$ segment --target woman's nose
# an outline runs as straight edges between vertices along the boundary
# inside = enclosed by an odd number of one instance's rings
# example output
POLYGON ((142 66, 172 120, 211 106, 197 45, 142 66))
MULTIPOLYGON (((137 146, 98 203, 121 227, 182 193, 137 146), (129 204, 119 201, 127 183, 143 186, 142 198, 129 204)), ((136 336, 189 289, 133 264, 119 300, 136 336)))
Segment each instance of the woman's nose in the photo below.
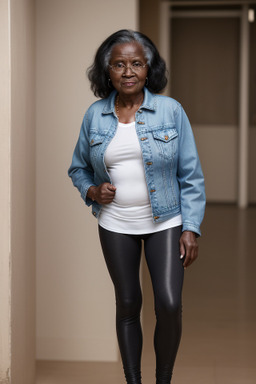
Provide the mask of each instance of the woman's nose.
POLYGON ((124 70, 123 75, 129 76, 134 75, 134 71, 133 71, 131 66, 126 66, 124 70))

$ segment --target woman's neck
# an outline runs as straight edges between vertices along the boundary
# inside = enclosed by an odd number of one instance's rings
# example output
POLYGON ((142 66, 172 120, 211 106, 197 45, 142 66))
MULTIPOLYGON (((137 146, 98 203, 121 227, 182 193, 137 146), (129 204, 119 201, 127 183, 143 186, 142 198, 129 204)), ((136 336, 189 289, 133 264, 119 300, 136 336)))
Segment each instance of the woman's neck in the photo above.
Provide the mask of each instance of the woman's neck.
POLYGON ((144 94, 142 91, 141 93, 134 95, 123 95, 118 94, 119 108, 133 109, 135 107, 139 108, 139 107, 142 103, 144 98, 144 94))
POLYGON ((135 121, 135 114, 136 112, 139 108, 143 101, 144 96, 142 92, 141 94, 131 97, 123 97, 123 95, 117 95, 115 104, 116 114, 120 122, 125 123, 129 123, 135 121))

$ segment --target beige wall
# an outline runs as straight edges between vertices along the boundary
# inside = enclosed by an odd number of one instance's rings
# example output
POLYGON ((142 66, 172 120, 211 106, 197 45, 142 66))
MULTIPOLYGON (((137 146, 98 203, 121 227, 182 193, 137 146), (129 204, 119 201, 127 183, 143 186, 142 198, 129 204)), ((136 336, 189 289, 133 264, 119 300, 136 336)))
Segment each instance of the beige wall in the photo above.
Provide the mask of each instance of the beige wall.
POLYGON ((10 18, 11 22, 11 259, 12 281, 11 290, 12 294, 11 313, 12 330, 11 343, 12 356, 11 379, 11 384, 27 384, 34 383, 35 335, 35 202, 35 12, 33 0, 11 0, 10 18))
POLYGON ((1 384, 33 384, 35 377, 35 213, 35 82, 34 74, 35 60, 34 37, 35 33, 34 22, 34 2, 30 0, 0 0, 1 55, 0 70, 1 75, 0 102, 1 151, 0 149, 1 181, 0 217, 1 223, 1 261, 0 278, 1 286, 0 309, 1 315, 0 330, 1 334, 0 379, 1 384))
POLYGON ((1 235, 0 248, 0 315, 1 313, 0 328, 0 383, 7 384, 9 379, 10 359, 10 299, 9 294, 11 281, 10 270, 10 127, 10 64, 9 45, 10 41, 8 17, 8 0, 0 0, 0 50, 1 54, 0 67, 0 154, 0 169, 1 177, 0 200, 0 231, 1 235))
POLYGON ((89 1, 77 0, 45 0, 36 2, 37 44, 36 104, 37 148, 36 160, 37 164, 37 349, 37 359, 90 360, 116 360, 118 355, 115 330, 115 306, 113 289, 100 248, 97 232, 97 222, 83 202, 78 192, 73 187, 67 173, 85 110, 94 99, 84 72, 91 63, 96 49, 105 37, 116 30, 123 28, 137 28, 137 1, 115 0, 108 1, 102 0, 89 1))

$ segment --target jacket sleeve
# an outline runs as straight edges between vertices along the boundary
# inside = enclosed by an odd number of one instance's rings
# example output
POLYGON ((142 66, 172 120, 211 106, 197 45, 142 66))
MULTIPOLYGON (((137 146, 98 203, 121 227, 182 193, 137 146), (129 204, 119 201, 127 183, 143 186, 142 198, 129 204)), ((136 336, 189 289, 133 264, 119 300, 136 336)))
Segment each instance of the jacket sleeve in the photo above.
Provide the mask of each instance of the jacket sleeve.
POLYGON ((175 118, 179 136, 178 158, 177 177, 180 188, 181 209, 183 224, 183 231, 190 231, 194 232, 199 236, 201 235, 200 226, 204 216, 206 198, 205 193, 204 178, 197 150, 192 130, 187 115, 180 104, 175 111, 175 118))
POLYGON ((88 207, 94 202, 89 198, 87 196, 87 192, 90 186, 95 185, 94 180, 94 172, 90 162, 90 153, 88 121, 87 114, 85 114, 82 124, 78 140, 74 151, 71 165, 68 171, 69 178, 71 177, 73 184, 80 192, 82 198, 85 202, 88 207))

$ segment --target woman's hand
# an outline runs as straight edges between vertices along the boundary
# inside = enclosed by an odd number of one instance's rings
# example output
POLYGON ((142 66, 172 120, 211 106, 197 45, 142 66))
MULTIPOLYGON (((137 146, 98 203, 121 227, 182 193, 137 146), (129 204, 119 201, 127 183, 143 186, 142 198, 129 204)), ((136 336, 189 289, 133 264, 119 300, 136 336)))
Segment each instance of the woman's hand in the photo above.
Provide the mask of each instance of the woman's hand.
POLYGON ((180 239, 180 248, 181 258, 182 260, 185 256, 185 260, 183 264, 184 268, 186 268, 191 265, 194 260, 198 257, 198 246, 197 242, 196 235, 194 232, 188 231, 184 231, 181 236, 180 239))
POLYGON ((93 200, 100 204, 108 204, 112 202, 114 198, 116 189, 112 184, 105 182, 107 183, 103 183, 98 186, 92 186, 88 189, 87 196, 93 200))

